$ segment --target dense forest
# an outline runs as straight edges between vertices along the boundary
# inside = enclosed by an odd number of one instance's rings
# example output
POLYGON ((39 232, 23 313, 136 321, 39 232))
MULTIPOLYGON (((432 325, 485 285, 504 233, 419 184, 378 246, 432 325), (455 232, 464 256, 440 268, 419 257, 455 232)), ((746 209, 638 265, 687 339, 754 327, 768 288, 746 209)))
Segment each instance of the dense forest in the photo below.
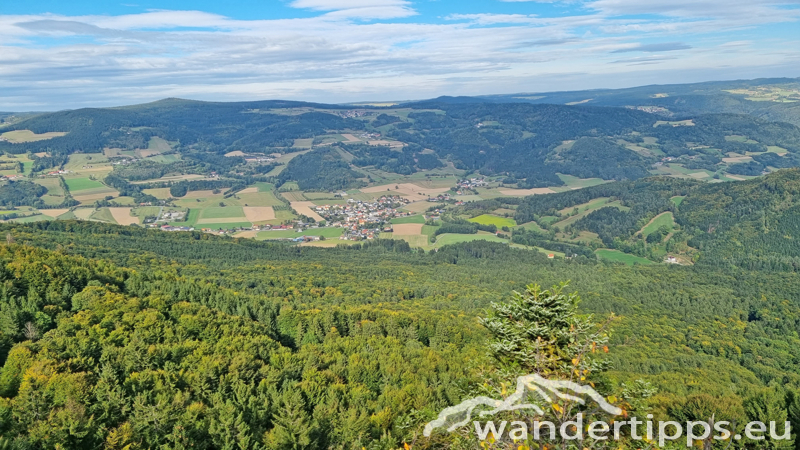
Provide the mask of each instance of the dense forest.
MULTIPOLYGON (((193 233, 172 233, 87 222, 59 221, 0 225, 8 244, 0 246, 0 443, 11 448, 157 448, 400 448, 404 443, 417 448, 475 448, 478 443, 459 434, 421 438, 421 428, 443 408, 485 391, 487 381, 499 390, 503 366, 485 350, 489 332, 477 322, 492 302, 503 302, 532 282, 548 286, 572 279, 568 289, 581 293, 580 312, 601 320, 615 312, 605 369, 591 378, 600 392, 622 398, 634 382, 650 384, 653 392, 635 406, 662 418, 703 419, 712 412, 741 422, 753 417, 752 404, 764 401, 776 416, 791 417, 795 389, 799 388, 800 275, 764 265, 751 267, 717 264, 634 266, 601 263, 589 258, 549 259, 543 254, 480 241, 444 247, 433 253, 412 249, 403 241, 380 240, 350 247, 319 249, 193 233)), ((795 196, 793 188, 762 180, 740 185, 760 203, 760 188, 795 196)), ((693 223, 717 223, 717 217, 699 216, 706 208, 686 205, 684 216, 693 223)), ((767 247, 763 252, 778 255, 780 247, 767 247)), ((709 193, 704 205, 720 201, 709 193)))
POLYGON ((0 205, 7 207, 11 207, 28 205, 40 207, 45 205, 39 198, 47 193, 47 189, 41 185, 33 183, 29 181, 7 181, 0 185, 0 205))

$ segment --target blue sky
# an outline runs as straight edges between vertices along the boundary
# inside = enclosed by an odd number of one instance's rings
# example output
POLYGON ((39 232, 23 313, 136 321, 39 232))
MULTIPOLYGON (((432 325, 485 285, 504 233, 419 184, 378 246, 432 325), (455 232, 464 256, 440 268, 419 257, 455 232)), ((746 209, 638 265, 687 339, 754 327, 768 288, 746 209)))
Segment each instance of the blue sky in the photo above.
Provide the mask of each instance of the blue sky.
POLYGON ((419 99, 443 95, 466 95, 584 89, 746 78, 800 76, 800 3, 784 0, 601 0, 537 1, 373 0, 105 1, 32 0, 24 2, 0 2, 0 110, 15 111, 122 105, 175 97, 225 101, 279 98, 328 102, 419 99))

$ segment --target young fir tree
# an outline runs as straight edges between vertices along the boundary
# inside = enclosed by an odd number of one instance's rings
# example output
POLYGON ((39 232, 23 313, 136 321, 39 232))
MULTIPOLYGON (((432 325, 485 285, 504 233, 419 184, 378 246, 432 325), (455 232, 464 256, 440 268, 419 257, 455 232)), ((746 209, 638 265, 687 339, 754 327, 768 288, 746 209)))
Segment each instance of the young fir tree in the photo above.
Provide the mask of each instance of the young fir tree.
POLYGON ((599 351, 607 351, 605 328, 594 323, 591 317, 581 317, 576 313, 580 298, 577 293, 563 293, 567 283, 563 283, 543 291, 539 285, 528 285, 523 293, 515 292, 509 302, 491 304, 492 311, 488 317, 479 320, 491 332, 493 338, 489 345, 490 352, 505 365, 526 373, 535 373, 548 378, 572 378, 576 369, 584 373, 603 369, 604 363, 591 356, 599 351))

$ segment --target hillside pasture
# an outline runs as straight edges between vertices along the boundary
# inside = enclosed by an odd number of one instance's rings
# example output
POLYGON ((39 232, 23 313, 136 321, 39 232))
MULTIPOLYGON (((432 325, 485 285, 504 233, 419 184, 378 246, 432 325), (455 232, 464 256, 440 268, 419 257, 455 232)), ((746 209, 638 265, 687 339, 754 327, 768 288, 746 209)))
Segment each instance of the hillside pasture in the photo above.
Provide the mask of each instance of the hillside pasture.
POLYGON ((551 194, 556 192, 549 188, 534 188, 532 189, 500 189, 500 191, 503 195, 508 196, 520 197, 525 196, 536 195, 551 194))
POLYGON ((654 217, 651 221, 640 230, 640 232, 645 238, 663 226, 667 226, 670 230, 674 229, 675 224, 673 214, 673 213, 668 211, 654 217))
POLYGON ((437 204, 432 202, 422 201, 414 202, 408 204, 401 208, 401 209, 406 211, 418 213, 422 213, 428 210, 431 206, 435 206, 437 204))
POLYGON ((389 195, 394 192, 402 196, 418 199, 427 196, 435 196, 449 191, 449 188, 445 187, 438 188, 430 187, 423 187, 413 183, 393 183, 383 185, 364 188, 360 189, 362 193, 389 195))
POLYGON ((295 139, 292 148, 301 149, 310 149, 312 146, 314 138, 306 138, 304 139, 295 139))
POLYGON ((770 152, 780 154, 784 154, 788 153, 788 150, 784 148, 777 146, 768 146, 767 148, 769 153, 770 152))
POLYGON ((88 220, 90 216, 94 213, 94 209, 92 208, 80 208, 73 210, 73 213, 77 219, 82 220, 88 220))
POLYGON ((495 242, 508 244, 509 241, 490 233, 486 234, 443 234, 438 237, 434 246, 437 247, 465 242, 470 242, 478 240, 485 240, 491 242, 495 242))
POLYGON ((497 216, 489 214, 484 214, 468 220, 471 222, 476 223, 483 225, 495 225, 498 229, 504 227, 508 227, 510 228, 516 226, 514 219, 497 216))
POLYGON ((617 250, 605 249, 599 249, 594 253, 602 260, 613 262, 621 262, 630 265, 638 264, 643 265, 648 265, 655 264, 653 261, 633 255, 624 253, 617 250))
POLYGON ((38 178, 33 180, 33 182, 40 185, 45 187, 48 191, 46 195, 58 196, 63 197, 65 194, 61 186, 60 179, 56 177, 50 177, 46 178, 38 178))
POLYGON ((119 195, 119 192, 112 188, 104 186, 98 188, 81 190, 76 193, 73 192, 72 195, 75 200, 82 203, 93 202, 97 200, 101 200, 109 196, 115 197, 119 195))
POLYGON ((154 189, 145 189, 141 191, 146 194, 151 195, 159 199, 166 199, 171 197, 170 188, 158 188, 154 189))
POLYGON ((593 200, 589 202, 571 207, 565 208, 561 210, 562 218, 564 215, 571 214, 577 207, 578 214, 562 219, 555 223, 556 226, 563 228, 576 222, 592 212, 606 206, 618 206, 618 202, 609 203, 610 198, 602 197, 593 200))
POLYGON ((524 228, 523 229, 532 231, 540 233, 546 233, 546 229, 545 231, 537 222, 533 221, 520 225, 519 229, 520 228, 524 228))
POLYGON ((151 137, 148 143, 148 149, 154 150, 158 150, 160 152, 166 152, 171 150, 171 146, 170 146, 169 142, 159 137, 151 137))
POLYGON ((566 187, 572 189, 577 188, 590 187, 606 183, 609 182, 600 178, 593 178, 583 179, 570 175, 563 174, 557 173, 556 175, 565 183, 566 187))
POLYGON ((26 143, 47 140, 57 137, 65 136, 68 132, 48 132, 40 134, 37 134, 29 130, 17 130, 13 131, 9 131, 2 134, 1 137, 11 143, 26 143))
POLYGON ((304 236, 321 236, 327 239, 339 238, 344 232, 344 228, 325 227, 327 228, 313 228, 298 232, 294 230, 270 230, 258 232, 256 238, 258 240, 285 239, 292 239, 304 236))
POLYGON ((45 204, 51 206, 59 205, 65 201, 65 194, 60 182, 59 178, 48 177, 50 178, 38 178, 33 180, 34 183, 44 186, 48 191, 45 195, 41 197, 45 204))
POLYGON ((70 155, 63 169, 73 172, 77 171, 82 172, 109 171, 112 169, 106 156, 100 153, 93 153, 91 154, 74 154, 70 155))

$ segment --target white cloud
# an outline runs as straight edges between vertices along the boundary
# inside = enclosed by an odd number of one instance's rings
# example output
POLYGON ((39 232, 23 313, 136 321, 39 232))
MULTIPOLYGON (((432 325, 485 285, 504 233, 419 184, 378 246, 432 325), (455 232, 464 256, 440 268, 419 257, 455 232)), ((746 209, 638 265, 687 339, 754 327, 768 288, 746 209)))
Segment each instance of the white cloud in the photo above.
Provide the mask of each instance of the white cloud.
POLYGON ((329 11, 327 16, 335 18, 385 19, 409 17, 417 14, 410 6, 410 2, 403 0, 294 0, 289 5, 295 8, 308 9, 319 11, 329 11))
POLYGON ((295 0, 290 3, 291 7, 302 8, 324 11, 341 10, 346 9, 396 6, 405 7, 409 6, 409 2, 404 0, 295 0))
POLYGON ((759 37, 761 24, 797 20, 796 11, 778 3, 752 0, 754 14, 744 14, 744 0, 730 0, 734 13, 709 0, 651 4, 630 0, 595 0, 582 12, 551 17, 523 14, 451 14, 443 24, 392 20, 416 14, 409 2, 400 0, 295 0, 290 6, 319 12, 311 18, 270 20, 239 20, 200 11, 157 11, 116 16, 0 15, 0 110, 44 109, 132 103, 173 96, 215 100, 248 100, 262 98, 286 98, 322 101, 420 98, 445 94, 471 95, 520 91, 585 88, 676 81, 696 81, 700 74, 732 77, 752 73, 773 76, 797 75, 800 64, 800 38, 776 37, 771 42, 759 37), (663 18, 626 18, 633 14, 654 14, 663 18), (623 52, 632 52, 632 58, 619 59, 623 52), (730 33, 745 28, 751 33, 730 33), (720 12, 713 15, 712 2, 720 12))

